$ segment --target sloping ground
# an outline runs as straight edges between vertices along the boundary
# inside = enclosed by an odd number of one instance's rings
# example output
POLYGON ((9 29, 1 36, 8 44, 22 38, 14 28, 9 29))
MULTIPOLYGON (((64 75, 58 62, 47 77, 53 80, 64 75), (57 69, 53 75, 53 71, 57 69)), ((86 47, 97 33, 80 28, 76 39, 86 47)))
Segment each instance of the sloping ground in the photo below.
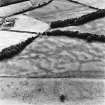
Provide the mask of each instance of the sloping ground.
MULTIPOLYGON (((42 79, 38 79, 32 78, 34 79, 26 78, 8 78, 8 80, 7 82, 7 78, 3 78, 1 79, 0 80, 0 99, 2 100, 7 100, 8 99, 10 101, 6 101, 7 102, 12 104, 10 105, 15 105, 11 103, 13 102, 15 103, 18 102, 18 104, 16 105, 20 105, 21 103, 25 103, 35 105, 41 105, 45 104, 56 105, 62 104, 67 105, 104 105, 105 101, 104 98, 105 94, 104 90, 105 86, 104 87, 105 81, 103 80, 88 79, 84 79, 74 78, 76 79, 71 78, 63 79, 65 78, 53 79, 55 78, 49 79, 48 78, 42 79)), ((6 102, 4 101, 4 103, 6 102)), ((1 102, 0 104, 1 105, 1 102)))
MULTIPOLYGON (((81 39, 71 39, 67 37, 49 37, 41 37, 37 39, 32 43, 21 53, 17 56, 11 59, 0 62, 0 97, 1 99, 15 100, 23 103, 40 104, 44 103, 45 104, 57 104, 80 105, 104 105, 105 103, 105 76, 105 43, 101 43, 95 42, 89 43, 81 39)), ((25 13, 30 16, 34 17, 49 23, 55 20, 64 19, 74 17, 76 17, 95 11, 95 10, 63 0, 54 0, 51 4, 41 9, 35 10, 31 12, 25 13)), ((105 25, 104 27, 105 22, 104 18, 100 19, 78 27, 75 26, 64 28, 64 30, 78 30, 81 32, 86 32, 95 33, 100 35, 105 33, 105 25)), ((95 0, 91 3, 93 5, 95 0)), ((94 3, 98 5, 98 2, 94 3)))
MULTIPOLYGON (((105 0, 85 0, 87 1, 83 0, 73 0, 75 1, 86 4, 87 5, 88 5, 101 9, 105 9, 105 0)), ((70 1, 71 0, 69 0, 69 1, 70 1)))

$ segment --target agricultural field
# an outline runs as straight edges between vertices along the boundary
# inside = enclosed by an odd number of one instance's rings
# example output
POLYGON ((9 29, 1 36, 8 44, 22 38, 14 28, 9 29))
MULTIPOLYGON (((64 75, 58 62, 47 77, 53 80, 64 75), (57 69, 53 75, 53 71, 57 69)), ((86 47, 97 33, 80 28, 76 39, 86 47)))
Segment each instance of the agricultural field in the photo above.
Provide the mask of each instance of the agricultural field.
MULTIPOLYGON (((83 39, 79 38, 71 38, 64 35, 60 36, 50 36, 46 35, 37 38, 31 43, 20 53, 12 58, 0 61, 0 101, 0 105, 5 105, 6 102, 11 105, 20 105, 20 103, 24 105, 35 105, 37 104, 44 105, 48 104, 53 105, 60 105, 58 104, 65 105, 105 105, 105 66, 105 42, 89 42, 83 39)), ((73 0, 54 0, 49 4, 41 8, 26 12, 22 14, 42 21, 50 25, 51 22, 58 20, 62 20, 66 19, 79 17, 86 14, 94 12, 98 9, 105 9, 105 0, 75 0, 76 2, 72 2, 73 0)), ((61 30, 78 31, 82 33, 90 33, 99 35, 105 35, 105 17, 98 19, 79 26, 70 26, 57 29, 61 30)), ((22 23, 24 23, 23 21, 22 19, 22 23)), ((20 23, 21 26, 21 20, 20 23)), ((51 29, 54 30, 56 29, 51 29)))

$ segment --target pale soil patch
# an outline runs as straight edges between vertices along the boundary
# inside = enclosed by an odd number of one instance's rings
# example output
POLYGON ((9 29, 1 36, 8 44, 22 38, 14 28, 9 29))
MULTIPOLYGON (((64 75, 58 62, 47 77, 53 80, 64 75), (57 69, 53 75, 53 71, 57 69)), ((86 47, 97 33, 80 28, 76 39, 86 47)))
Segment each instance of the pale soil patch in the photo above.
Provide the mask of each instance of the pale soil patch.
POLYGON ((4 23, 1 27, 1 29, 13 30, 16 31, 14 30, 19 31, 25 31, 24 33, 18 32, 12 32, 8 31, 10 32, 6 31, 0 31, 0 51, 1 51, 5 48, 9 47, 13 45, 21 43, 23 41, 27 40, 29 38, 37 36, 37 34, 33 33, 34 34, 30 33, 26 33, 29 32, 38 32, 36 33, 40 32, 41 33, 45 31, 49 28, 49 25, 41 21, 35 19, 31 17, 24 15, 18 15, 20 16, 11 17, 15 19, 15 22, 13 26, 9 26, 8 24, 10 23, 4 23))
POLYGON ((92 100, 78 101, 74 101, 63 103, 57 102, 53 102, 49 103, 49 102, 40 103, 30 104, 17 101, 9 100, 0 100, 0 105, 105 105, 105 101, 101 100, 92 100))

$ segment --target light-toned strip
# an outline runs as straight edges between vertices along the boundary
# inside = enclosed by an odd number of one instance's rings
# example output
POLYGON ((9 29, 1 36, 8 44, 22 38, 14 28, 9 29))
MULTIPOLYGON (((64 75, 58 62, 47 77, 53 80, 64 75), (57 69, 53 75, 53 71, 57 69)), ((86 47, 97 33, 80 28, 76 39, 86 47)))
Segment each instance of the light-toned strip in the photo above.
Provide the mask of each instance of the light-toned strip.
POLYGON ((37 36, 37 34, 21 33, 15 32, 1 31, 0 32, 0 51, 1 51, 5 48, 9 47, 13 45, 21 43, 23 41, 27 40, 29 38, 37 36))
POLYGON ((14 15, 20 13, 24 12, 32 8, 33 8, 33 6, 30 1, 26 1, 26 2, 17 3, 12 5, 1 7, 0 8, 0 17, 6 17, 14 15))
MULTIPOLYGON (((8 25, 5 25, 9 22, 3 24, 1 28, 1 30, 8 30, 6 29, 11 30, 13 30, 19 32, 19 31, 23 32, 27 32, 32 33, 30 32, 35 33, 35 32, 38 33, 42 33, 48 30, 49 29, 49 25, 46 23, 42 21, 36 19, 32 17, 24 15, 15 15, 17 16, 12 16, 12 17, 15 21, 14 25, 12 27, 10 24, 10 28, 8 25)), ((8 20, 12 18, 10 18, 10 17, 6 19, 8 20)))
MULTIPOLYGON (((37 33, 42 33, 49 29, 49 25, 48 24, 41 21, 25 15, 18 15, 13 17, 16 18, 15 23, 13 27, 11 27, 7 30, 9 31, 0 31, 0 51, 2 51, 2 49, 9 47, 9 46, 17 44, 21 42, 21 41, 25 41, 25 40, 34 36, 34 37, 37 36, 37 33), (13 31, 10 31, 8 30, 12 30, 13 31)), ((5 29, 6 29, 6 27, 2 27, 5 29)))
POLYGON ((0 6, 4 6, 17 3, 26 1, 30 1, 28 0, 0 0, 0 6))

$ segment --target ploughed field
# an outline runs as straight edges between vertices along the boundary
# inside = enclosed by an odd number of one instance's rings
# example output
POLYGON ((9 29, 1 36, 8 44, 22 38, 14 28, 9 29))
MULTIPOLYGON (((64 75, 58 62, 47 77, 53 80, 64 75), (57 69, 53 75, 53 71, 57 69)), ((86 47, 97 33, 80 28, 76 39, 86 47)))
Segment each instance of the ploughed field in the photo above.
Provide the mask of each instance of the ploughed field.
MULTIPOLYGON (((18 101, 20 105, 20 103, 24 103, 28 104, 31 103, 32 105, 45 103, 46 104, 53 104, 84 105, 104 105, 105 103, 105 75, 105 42, 93 42, 91 43, 79 38, 70 38, 65 36, 49 36, 45 35, 36 39, 29 45, 19 54, 11 59, 0 61, 0 96, 1 100, 7 100, 3 102, 11 102, 14 100, 18 101)), ((89 8, 88 5, 92 6, 96 8, 105 8, 105 4, 104 0, 74 0, 86 4, 85 6, 77 3, 69 2, 71 0, 54 0, 52 3, 42 8, 37 9, 26 13, 28 16, 36 18, 45 22, 49 23, 56 20, 61 20, 69 18, 73 18, 77 17, 96 11, 96 9, 89 8)), ((105 35, 105 18, 101 18, 94 21, 78 26, 72 26, 58 29, 62 30, 79 31, 82 33, 86 32, 101 35, 105 35)))

